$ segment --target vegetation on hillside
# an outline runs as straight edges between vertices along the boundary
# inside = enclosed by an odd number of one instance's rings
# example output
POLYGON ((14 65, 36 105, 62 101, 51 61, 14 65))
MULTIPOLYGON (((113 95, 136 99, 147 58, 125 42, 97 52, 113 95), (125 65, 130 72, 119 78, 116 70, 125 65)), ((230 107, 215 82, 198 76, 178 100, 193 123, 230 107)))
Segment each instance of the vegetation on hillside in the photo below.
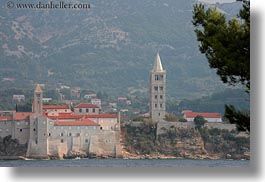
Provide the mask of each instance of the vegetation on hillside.
MULTIPOLYGON (((161 0, 157 1, 149 0, 142 1, 138 0, 133 1, 125 0, 98 0, 91 2, 90 10, 81 10, 41 11, 17 9, 11 13, 9 9, 3 8, 0 14, 3 26, 0 27, 1 40, 0 45, 0 53, 1 57, 0 66, 0 82, 6 78, 13 78, 17 80, 1 82, 2 88, 20 87, 25 88, 32 88, 35 83, 44 83, 52 87, 57 87, 59 83, 71 86, 79 86, 83 88, 106 92, 110 95, 118 96, 133 90, 139 90, 137 97, 148 90, 148 75, 153 63, 156 52, 160 52, 163 65, 167 71, 167 94, 168 98, 199 96, 203 94, 210 93, 223 86, 211 70, 207 68, 207 63, 196 49, 196 41, 191 21, 192 14, 191 10, 193 1, 179 0, 161 0)), ((234 15, 230 11, 230 4, 220 8, 229 10, 229 14, 234 15)), ((238 3, 233 3, 235 9, 238 9, 238 3)), ((49 0, 43 0, 44 4, 49 0)))

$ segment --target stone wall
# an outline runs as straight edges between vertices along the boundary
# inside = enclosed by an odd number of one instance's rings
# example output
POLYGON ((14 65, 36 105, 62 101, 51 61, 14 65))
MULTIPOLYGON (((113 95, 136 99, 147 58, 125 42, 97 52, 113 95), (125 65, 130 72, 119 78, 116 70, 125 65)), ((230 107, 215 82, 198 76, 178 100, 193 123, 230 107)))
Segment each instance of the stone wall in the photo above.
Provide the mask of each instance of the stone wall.
POLYGON ((30 135, 27 153, 27 157, 32 158, 48 158, 48 146, 47 141, 48 135, 48 119, 45 117, 41 116, 38 114, 34 114, 30 116, 30 135))
POLYGON ((237 124, 232 124, 218 123, 205 123, 204 127, 209 129, 213 128, 222 129, 220 130, 224 129, 229 131, 236 130, 237 130, 236 125, 237 124))
POLYGON ((11 135, 13 139, 15 139, 19 140, 19 144, 24 144, 28 143, 29 137, 29 121, 21 120, 23 121, 8 121, 0 122, 0 137, 4 138, 6 136, 11 135))
POLYGON ((121 156, 120 137, 120 131, 103 131, 101 132, 100 132, 96 135, 91 137, 91 140, 89 148, 89 153, 91 154, 95 154, 96 156, 103 157, 117 157, 121 156))
POLYGON ((162 122, 158 122, 157 126, 157 130, 156 134, 158 135, 162 134, 167 133, 168 130, 173 127, 178 128, 185 128, 187 129, 194 128, 194 122, 174 122, 160 121, 162 122))

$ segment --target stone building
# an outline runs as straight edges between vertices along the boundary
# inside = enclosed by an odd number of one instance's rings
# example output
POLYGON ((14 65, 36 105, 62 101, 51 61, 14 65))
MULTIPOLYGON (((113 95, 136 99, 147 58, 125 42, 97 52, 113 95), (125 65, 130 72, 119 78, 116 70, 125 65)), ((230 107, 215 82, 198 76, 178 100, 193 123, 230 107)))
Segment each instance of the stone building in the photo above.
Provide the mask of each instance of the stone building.
POLYGON ((120 124, 119 115, 111 114, 90 114, 86 113, 82 114, 76 114, 64 106, 57 107, 53 106, 44 106, 42 101, 43 93, 39 85, 37 85, 34 93, 33 112, 17 112, 13 111, 0 113, 0 135, 2 138, 6 136, 11 135, 13 139, 18 139, 20 144, 28 144, 28 147, 26 156, 30 158, 44 159, 51 158, 56 158, 71 157, 76 155, 85 156, 91 154, 99 156, 122 157, 120 142, 120 124))
POLYGON ((74 112, 80 114, 89 114, 87 113, 95 114, 99 114, 100 110, 100 107, 96 105, 89 103, 82 103, 78 104, 78 105, 74 107, 74 112))
POLYGON ((163 69, 160 57, 158 53, 157 52, 156 60, 155 58, 154 66, 150 73, 150 116, 153 121, 159 121, 164 119, 165 118, 166 110, 166 70, 163 69))

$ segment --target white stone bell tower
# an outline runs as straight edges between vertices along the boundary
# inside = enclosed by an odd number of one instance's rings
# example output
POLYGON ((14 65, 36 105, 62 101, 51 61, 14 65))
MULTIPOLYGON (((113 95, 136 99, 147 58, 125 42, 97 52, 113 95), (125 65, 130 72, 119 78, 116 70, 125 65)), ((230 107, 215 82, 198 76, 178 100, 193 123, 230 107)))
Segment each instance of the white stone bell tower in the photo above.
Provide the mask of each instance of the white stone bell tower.
POLYGON ((154 66, 150 73, 150 116, 153 122, 154 121, 159 121, 164 119, 165 118, 166 108, 166 70, 163 69, 159 53, 158 52, 155 60, 154 65, 154 66))

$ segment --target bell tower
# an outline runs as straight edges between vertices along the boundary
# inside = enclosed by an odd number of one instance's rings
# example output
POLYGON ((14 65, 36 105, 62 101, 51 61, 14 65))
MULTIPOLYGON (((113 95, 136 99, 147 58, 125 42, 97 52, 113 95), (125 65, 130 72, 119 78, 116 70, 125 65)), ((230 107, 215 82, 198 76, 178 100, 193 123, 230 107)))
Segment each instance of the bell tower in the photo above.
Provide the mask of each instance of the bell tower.
POLYGON ((153 121, 157 121, 162 120, 165 118, 166 108, 166 70, 163 69, 159 53, 157 53, 153 68, 150 72, 150 116, 152 120, 153 121))
POLYGON ((37 85, 34 92, 34 99, 33 112, 36 114, 40 114, 41 116, 43 109, 43 104, 42 100, 43 96, 43 92, 39 84, 37 84, 37 85))

